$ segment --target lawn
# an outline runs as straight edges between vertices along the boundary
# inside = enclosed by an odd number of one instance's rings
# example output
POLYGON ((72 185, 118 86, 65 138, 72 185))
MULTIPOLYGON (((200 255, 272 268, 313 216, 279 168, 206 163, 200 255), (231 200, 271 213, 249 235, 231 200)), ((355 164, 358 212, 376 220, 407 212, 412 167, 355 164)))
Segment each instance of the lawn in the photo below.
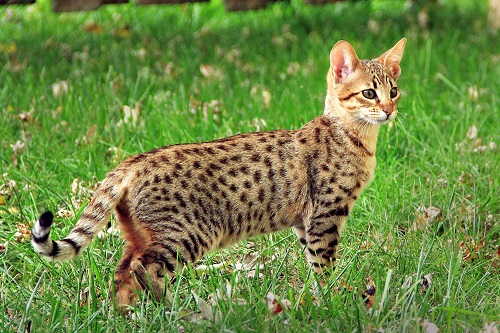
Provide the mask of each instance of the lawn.
POLYGON ((278 2, 259 12, 227 13, 219 0, 203 4, 151 7, 107 6, 90 13, 54 14, 45 0, 34 6, 0 6, 0 331, 6 332, 183 332, 494 332, 500 321, 500 111, 500 38, 487 26, 487 1, 441 1, 428 7, 408 6, 405 1, 359 1, 321 7, 304 6, 300 1, 278 2), (57 213, 52 235, 62 239, 78 218, 99 181, 125 157, 161 146, 184 142, 207 141, 242 132, 297 128, 322 112, 329 51, 338 39, 350 40, 361 58, 374 58, 404 37, 408 37, 399 84, 403 92, 397 122, 380 130, 375 179, 359 200, 342 235, 337 269, 322 288, 306 263, 301 246, 291 231, 252 239, 215 253, 183 271, 170 287, 174 297, 172 304, 159 304, 144 297, 131 317, 120 315, 111 301, 114 268, 121 254, 122 240, 111 231, 103 234, 75 261, 58 265, 41 260, 29 244, 31 225, 47 208, 57 213))

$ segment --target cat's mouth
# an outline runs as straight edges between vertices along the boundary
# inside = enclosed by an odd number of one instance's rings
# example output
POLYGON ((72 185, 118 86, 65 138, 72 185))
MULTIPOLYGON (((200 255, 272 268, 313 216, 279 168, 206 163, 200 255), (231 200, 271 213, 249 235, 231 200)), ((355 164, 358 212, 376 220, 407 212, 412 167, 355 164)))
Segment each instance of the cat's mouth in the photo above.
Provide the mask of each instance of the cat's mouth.
POLYGON ((362 113, 359 118, 365 123, 373 125, 384 125, 390 122, 396 118, 397 112, 398 111, 395 111, 391 113, 387 113, 383 111, 379 111, 378 113, 372 112, 365 114, 362 113))

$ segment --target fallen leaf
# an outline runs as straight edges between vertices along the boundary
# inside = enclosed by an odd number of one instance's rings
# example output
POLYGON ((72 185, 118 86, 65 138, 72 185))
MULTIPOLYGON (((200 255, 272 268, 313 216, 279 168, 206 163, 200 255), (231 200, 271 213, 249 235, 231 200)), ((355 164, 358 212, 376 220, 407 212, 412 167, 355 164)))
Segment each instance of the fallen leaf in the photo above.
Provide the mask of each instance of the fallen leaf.
POLYGON ((478 134, 478 129, 476 125, 472 125, 468 130, 466 135, 468 139, 472 139, 471 140, 476 138, 478 134))
POLYGON ((206 78, 213 79, 221 79, 223 75, 222 76, 222 72, 219 69, 215 68, 211 65, 207 64, 204 64, 200 65, 200 71, 202 75, 206 78))
POLYGON ((15 241, 22 242, 29 241, 31 238, 31 228, 26 224, 24 224, 20 223, 16 225, 17 231, 14 235, 14 238, 17 240, 15 241))
POLYGON ((63 218, 72 219, 74 216, 73 212, 69 211, 71 210, 64 209, 60 209, 56 214, 58 217, 63 218))
POLYGON ((88 130, 86 134, 81 138, 77 138, 75 141, 76 146, 77 145, 84 144, 88 144, 94 141, 96 134, 97 125, 95 124, 93 124, 88 130))
POLYGON ((365 304, 369 307, 373 307, 375 303, 375 299, 376 289, 375 284, 373 280, 374 279, 370 277, 369 276, 366 290, 363 291, 363 295, 365 304))
POLYGON ((264 107, 269 108, 272 98, 270 91, 266 90, 265 90, 263 91, 262 92, 262 98, 264 106, 264 107))
POLYGON ((462 250, 463 254, 462 256, 463 260, 467 261, 471 261, 475 260, 479 256, 478 252, 482 250, 485 246, 485 244, 484 240, 481 240, 477 241, 470 237, 468 237, 459 243, 459 248, 462 250))
POLYGON ((368 22, 368 30, 373 33, 378 33, 380 29, 380 24, 376 21, 374 19, 370 19, 368 22))
POLYGON ((426 207, 422 206, 418 208, 416 212, 417 214, 413 227, 414 230, 419 230, 428 228, 430 224, 431 224, 441 217, 442 213, 440 209, 432 206, 426 207))
POLYGON ((420 285, 423 289, 425 291, 429 290, 432 284, 433 273, 430 273, 423 276, 420 282, 420 285))
POLYGON ((291 307, 291 303, 290 301, 285 299, 281 300, 278 300, 278 299, 271 291, 263 301, 267 306, 269 311, 273 314, 278 314, 284 310, 285 309, 290 309, 291 307))
POLYGON ((15 43, 13 42, 6 44, 1 43, 0 46, 0 53, 11 54, 15 53, 17 51, 17 47, 15 43))
POLYGON ((6 203, 6 196, 4 195, 0 195, 0 205, 5 205, 6 203))
POLYGON ((418 280, 414 280, 417 279, 417 274, 413 274, 413 275, 408 277, 401 287, 403 289, 407 289, 411 287, 416 283, 418 282, 419 285, 422 289, 425 292, 429 290, 432 284, 433 273, 429 273, 429 274, 424 275, 418 280))
POLYGON ((12 149, 15 156, 19 156, 20 153, 25 150, 26 146, 25 142, 19 140, 12 144, 10 144, 10 146, 12 149))
POLYGON ((433 323, 429 322, 427 319, 420 323, 420 324, 425 330, 426 333, 437 333, 439 332, 439 328, 433 323))
POLYGON ((491 323, 489 323, 485 324, 483 328, 479 333, 499 333, 499 331, 497 323, 493 322, 491 323))
POLYGON ((140 115, 141 108, 141 104, 137 104, 135 107, 131 107, 127 105, 122 105, 122 110, 124 114, 124 118, 123 119, 124 123, 131 123, 134 125, 136 125, 140 115))
POLYGON ((210 305, 193 291, 192 290, 193 297, 194 297, 200 311, 205 319, 213 321, 217 324, 221 322, 222 317, 222 313, 219 311, 214 312, 214 311, 211 305, 210 305))
POLYGON ((68 83, 65 81, 60 81, 53 84, 52 85, 52 92, 54 97, 57 98, 61 97, 67 94, 68 90, 68 83))
POLYGON ((23 112, 19 114, 19 117, 22 121, 27 122, 31 122, 35 119, 33 118, 34 110, 30 110, 32 111, 23 112))
POLYGON ((126 38, 130 36, 132 31, 131 27, 127 25, 123 26, 125 27, 119 28, 118 28, 112 31, 112 35, 116 37, 122 38, 126 38))
POLYGON ((92 22, 90 23, 85 24, 83 30, 88 33, 95 34, 99 34, 103 33, 104 29, 102 25, 95 23, 92 22))

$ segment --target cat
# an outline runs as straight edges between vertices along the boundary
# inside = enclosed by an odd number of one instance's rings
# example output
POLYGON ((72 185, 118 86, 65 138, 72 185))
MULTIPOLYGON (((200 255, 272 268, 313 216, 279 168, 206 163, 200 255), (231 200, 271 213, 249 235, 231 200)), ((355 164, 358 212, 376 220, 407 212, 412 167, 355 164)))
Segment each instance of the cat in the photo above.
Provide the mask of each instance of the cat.
POLYGON ((115 272, 115 302, 122 307, 135 304, 140 290, 145 289, 159 300, 166 294, 165 277, 171 278, 186 262, 194 262, 207 253, 245 238, 277 231, 293 227, 301 244, 306 247, 306 257, 318 274, 335 264, 335 257, 340 235, 346 220, 361 192, 370 182, 374 174, 377 138, 380 126, 393 120, 398 113, 397 104, 401 94, 396 82, 401 73, 400 64, 406 42, 404 37, 393 47, 374 60, 359 60, 351 44, 343 40, 336 43, 330 53, 330 66, 327 76, 327 92, 323 115, 313 119, 298 130, 280 130, 241 134, 209 142, 173 145, 156 149, 130 157, 107 174, 74 227, 66 238, 55 242, 49 237, 53 216, 50 211, 43 213, 35 224, 32 233, 32 244, 36 252, 49 260, 64 261, 72 259, 86 248, 94 237, 108 222, 110 215, 114 211, 125 241, 122 257, 115 272))

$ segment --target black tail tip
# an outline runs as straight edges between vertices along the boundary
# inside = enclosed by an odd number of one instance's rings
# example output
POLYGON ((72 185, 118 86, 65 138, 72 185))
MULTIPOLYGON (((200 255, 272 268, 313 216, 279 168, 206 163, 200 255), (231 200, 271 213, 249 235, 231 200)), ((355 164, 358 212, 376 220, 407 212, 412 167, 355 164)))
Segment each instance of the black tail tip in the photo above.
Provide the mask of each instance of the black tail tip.
POLYGON ((54 216, 52 212, 48 211, 47 211, 40 216, 39 221, 40 226, 45 227, 50 227, 53 221, 54 216))

